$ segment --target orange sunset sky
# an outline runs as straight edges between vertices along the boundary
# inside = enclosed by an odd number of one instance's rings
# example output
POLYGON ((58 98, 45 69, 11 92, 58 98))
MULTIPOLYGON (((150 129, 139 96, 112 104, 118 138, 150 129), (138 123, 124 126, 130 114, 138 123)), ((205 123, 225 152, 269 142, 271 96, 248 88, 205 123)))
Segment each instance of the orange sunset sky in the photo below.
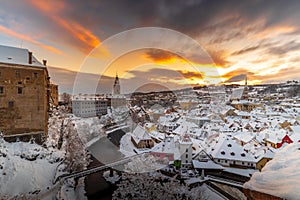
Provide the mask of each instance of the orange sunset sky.
POLYGON ((111 85, 116 72, 121 78, 122 90, 126 93, 148 83, 154 83, 163 85, 173 89, 202 84, 213 83, 243 83, 246 75, 250 84, 271 83, 284 82, 288 80, 299 80, 300 74, 300 1, 284 0, 265 1, 261 0, 246 1, 228 0, 146 1, 120 0, 105 1, 93 0, 86 1, 74 0, 22 0, 0 0, 0 45, 20 47, 29 49, 39 60, 46 59, 52 81, 60 85, 60 92, 72 92, 74 80, 78 72, 83 73, 86 81, 79 82, 82 87, 89 87, 91 81, 100 81, 100 87, 107 88, 102 91, 107 92, 111 90, 111 85), (138 33, 124 32, 130 30, 144 27, 160 27, 161 29, 142 31, 138 33), (198 43, 198 47, 193 47, 190 42, 198 43), (174 48, 167 48, 171 42, 174 48), (178 38, 176 33, 184 35, 178 38))

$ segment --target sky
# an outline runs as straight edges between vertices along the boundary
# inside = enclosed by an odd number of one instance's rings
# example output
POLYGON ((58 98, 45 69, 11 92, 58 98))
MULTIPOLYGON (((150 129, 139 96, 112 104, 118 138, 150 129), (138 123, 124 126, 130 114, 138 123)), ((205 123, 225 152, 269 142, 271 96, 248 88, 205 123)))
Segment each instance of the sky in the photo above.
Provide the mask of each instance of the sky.
POLYGON ((126 93, 135 91, 147 85, 158 85, 172 89, 215 83, 222 84, 238 83, 243 84, 246 76, 249 84, 273 83, 284 82, 288 80, 299 80, 300 74, 300 1, 294 0, 254 0, 250 1, 230 0, 187 0, 183 1, 171 0, 150 1, 116 0, 103 1, 95 0, 84 1, 80 0, 21 0, 0 0, 0 44, 30 49, 38 60, 46 59, 51 80, 59 85, 60 92, 74 92, 74 86, 78 92, 92 92, 97 88, 104 92, 110 92, 116 73, 120 78, 122 92, 126 93))

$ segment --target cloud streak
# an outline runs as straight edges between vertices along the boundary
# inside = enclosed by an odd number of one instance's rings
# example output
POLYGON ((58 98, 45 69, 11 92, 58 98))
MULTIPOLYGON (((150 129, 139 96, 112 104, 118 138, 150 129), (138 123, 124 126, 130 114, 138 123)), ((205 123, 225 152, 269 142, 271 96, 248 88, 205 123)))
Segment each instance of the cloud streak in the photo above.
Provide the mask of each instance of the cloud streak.
POLYGON ((1 25, 0 26, 0 32, 4 33, 8 35, 31 43, 37 45, 42 48, 48 50, 57 54, 62 54, 62 52, 54 47, 46 45, 36 40, 35 40, 30 36, 18 33, 1 25))
POLYGON ((70 34, 67 34, 75 39, 76 39, 84 44, 85 45, 80 47, 80 49, 85 53, 87 53, 94 48, 100 44, 100 39, 89 30, 77 22, 71 19, 65 18, 67 17, 62 17, 62 13, 64 13, 68 5, 66 5, 63 1, 59 1, 55 0, 50 2, 40 1, 30 0, 30 3, 40 11, 52 20, 58 25, 70 34))

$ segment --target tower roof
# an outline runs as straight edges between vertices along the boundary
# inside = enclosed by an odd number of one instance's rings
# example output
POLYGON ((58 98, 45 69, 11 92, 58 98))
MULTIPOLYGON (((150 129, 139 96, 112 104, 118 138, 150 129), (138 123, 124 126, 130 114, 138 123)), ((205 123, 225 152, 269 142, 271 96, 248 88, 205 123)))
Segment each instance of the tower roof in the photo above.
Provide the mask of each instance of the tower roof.
POLYGON ((116 74, 114 85, 120 84, 119 83, 119 81, 118 74, 116 74))

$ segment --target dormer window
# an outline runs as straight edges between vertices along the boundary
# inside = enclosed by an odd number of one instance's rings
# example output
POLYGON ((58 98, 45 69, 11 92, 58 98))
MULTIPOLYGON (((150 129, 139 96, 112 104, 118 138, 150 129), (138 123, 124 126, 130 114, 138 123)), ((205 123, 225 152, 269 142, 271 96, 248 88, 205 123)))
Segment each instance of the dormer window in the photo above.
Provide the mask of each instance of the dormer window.
POLYGON ((225 151, 221 151, 221 154, 224 155, 225 155, 225 151))
POLYGON ((247 155, 245 153, 241 153, 241 156, 244 157, 247 155))

